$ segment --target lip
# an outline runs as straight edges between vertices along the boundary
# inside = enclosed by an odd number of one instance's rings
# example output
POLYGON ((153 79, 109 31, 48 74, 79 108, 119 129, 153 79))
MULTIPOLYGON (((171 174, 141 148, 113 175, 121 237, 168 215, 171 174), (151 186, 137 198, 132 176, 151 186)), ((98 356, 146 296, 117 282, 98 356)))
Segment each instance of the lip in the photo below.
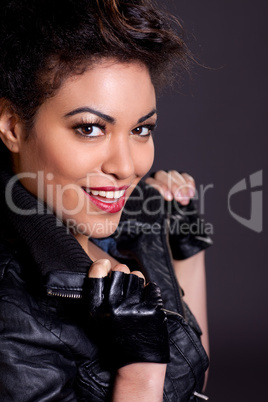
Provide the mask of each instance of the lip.
POLYGON ((116 187, 109 186, 105 187, 93 187, 87 188, 93 191, 123 191, 124 189, 124 193, 120 198, 116 200, 114 199, 110 199, 106 201, 102 201, 99 197, 100 196, 94 196, 86 191, 86 187, 82 187, 83 190, 86 195, 95 206, 96 206, 101 210, 108 213, 116 213, 122 210, 125 204, 126 196, 126 191, 129 187, 130 186, 126 186, 116 187))

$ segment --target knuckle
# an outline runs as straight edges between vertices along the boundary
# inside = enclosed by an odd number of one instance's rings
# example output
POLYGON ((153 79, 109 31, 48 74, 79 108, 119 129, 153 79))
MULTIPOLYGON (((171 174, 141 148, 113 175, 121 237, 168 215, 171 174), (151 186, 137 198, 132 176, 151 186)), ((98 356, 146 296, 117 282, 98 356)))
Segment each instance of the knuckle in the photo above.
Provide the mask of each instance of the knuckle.
POLYGON ((154 176, 155 179, 158 179, 159 177, 159 179, 164 176, 168 174, 163 170, 160 170, 156 172, 154 176))
POLYGON ((99 259, 94 262, 90 268, 88 276, 92 278, 99 278, 107 276, 108 273, 111 267, 111 264, 109 260, 105 259, 99 259))
POLYGON ((178 188, 180 191, 184 192, 185 191, 186 192, 189 187, 190 186, 186 183, 183 183, 179 185, 178 188))
POLYGON ((138 277, 143 279, 145 282, 145 278, 143 274, 141 273, 143 272, 137 271, 132 271, 131 274, 134 275, 138 276, 138 277))
POLYGON ((117 264, 113 267, 112 271, 118 271, 128 274, 130 273, 129 267, 128 269, 127 265, 123 264, 117 264))
POLYGON ((176 170, 172 170, 171 173, 172 171, 171 175, 172 179, 178 183, 185 182, 185 179, 183 175, 176 170))
POLYGON ((157 189, 160 187, 161 187, 161 183, 157 180, 153 178, 148 178, 144 181, 148 184, 153 187, 157 189))
POLYGON ((190 182, 195 183, 195 181, 193 177, 187 173, 184 173, 183 175, 185 179, 185 180, 190 182))
POLYGON ((150 177, 149 177, 145 179, 145 182, 149 184, 153 183, 155 181, 154 178, 150 177))

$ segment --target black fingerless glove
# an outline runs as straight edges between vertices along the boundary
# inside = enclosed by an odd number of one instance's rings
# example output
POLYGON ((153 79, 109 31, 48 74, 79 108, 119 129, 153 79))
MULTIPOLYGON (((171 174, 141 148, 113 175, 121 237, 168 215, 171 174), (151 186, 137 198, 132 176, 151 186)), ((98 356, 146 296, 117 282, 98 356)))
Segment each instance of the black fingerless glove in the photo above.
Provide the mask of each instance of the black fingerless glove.
POLYGON ((193 200, 190 200, 189 204, 184 206, 173 200, 168 207, 169 213, 170 226, 169 241, 173 258, 176 260, 182 260, 190 257, 202 250, 203 250, 210 246, 212 242, 207 232, 211 227, 207 228, 204 219, 201 219, 197 211, 193 200))
POLYGON ((166 314, 162 309, 162 300, 159 287, 155 283, 150 283, 144 287, 144 280, 135 275, 114 271, 110 277, 100 278, 87 278, 85 286, 85 290, 88 308, 92 319, 99 328, 103 332, 100 337, 104 339, 104 345, 99 345, 105 347, 106 351, 113 366, 117 368, 136 362, 144 362, 169 363, 169 343, 166 314))
MULTIPOLYGON (((169 219, 169 242, 173 258, 176 260, 183 260, 188 258, 212 245, 212 241, 210 236, 212 229, 210 224, 206 225, 206 222, 199 215, 194 201, 192 198, 188 205, 182 205, 174 199, 171 201, 165 201, 165 212, 169 219)), ((152 172, 150 176, 154 178, 156 172, 152 172)))

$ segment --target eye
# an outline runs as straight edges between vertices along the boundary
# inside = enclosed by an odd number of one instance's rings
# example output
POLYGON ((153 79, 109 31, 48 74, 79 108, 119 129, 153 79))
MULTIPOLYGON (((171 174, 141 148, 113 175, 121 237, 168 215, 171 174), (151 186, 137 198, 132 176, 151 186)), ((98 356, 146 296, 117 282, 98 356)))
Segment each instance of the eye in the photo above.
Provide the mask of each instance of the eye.
POLYGON ((104 131, 105 129, 105 127, 101 125, 97 124, 84 124, 74 127, 76 133, 83 137, 97 137, 105 135, 104 131))
POLYGON ((136 135, 143 137, 149 137, 152 133, 155 127, 155 125, 144 125, 146 126, 141 126, 137 127, 134 129, 132 131, 133 134, 136 135))

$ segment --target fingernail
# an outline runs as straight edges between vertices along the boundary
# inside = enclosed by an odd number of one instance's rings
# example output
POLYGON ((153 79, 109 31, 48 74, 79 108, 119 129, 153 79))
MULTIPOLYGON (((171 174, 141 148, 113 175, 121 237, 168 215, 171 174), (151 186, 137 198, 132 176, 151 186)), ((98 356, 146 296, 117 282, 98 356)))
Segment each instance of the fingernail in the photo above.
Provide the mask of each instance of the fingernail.
POLYGON ((182 200, 184 197, 182 193, 180 192, 182 191, 176 191, 175 195, 175 199, 178 201, 182 200))
POLYGON ((171 192, 167 190, 166 192, 165 190, 165 198, 169 201, 170 201, 174 198, 173 197, 171 192))
POLYGON ((192 198, 193 198, 195 194, 195 190, 193 189, 189 189, 188 192, 189 197, 192 198))
POLYGON ((184 205, 187 205, 189 202, 189 198, 188 194, 184 194, 180 191, 178 191, 179 192, 176 192, 175 196, 176 202, 177 200, 180 204, 184 205))

